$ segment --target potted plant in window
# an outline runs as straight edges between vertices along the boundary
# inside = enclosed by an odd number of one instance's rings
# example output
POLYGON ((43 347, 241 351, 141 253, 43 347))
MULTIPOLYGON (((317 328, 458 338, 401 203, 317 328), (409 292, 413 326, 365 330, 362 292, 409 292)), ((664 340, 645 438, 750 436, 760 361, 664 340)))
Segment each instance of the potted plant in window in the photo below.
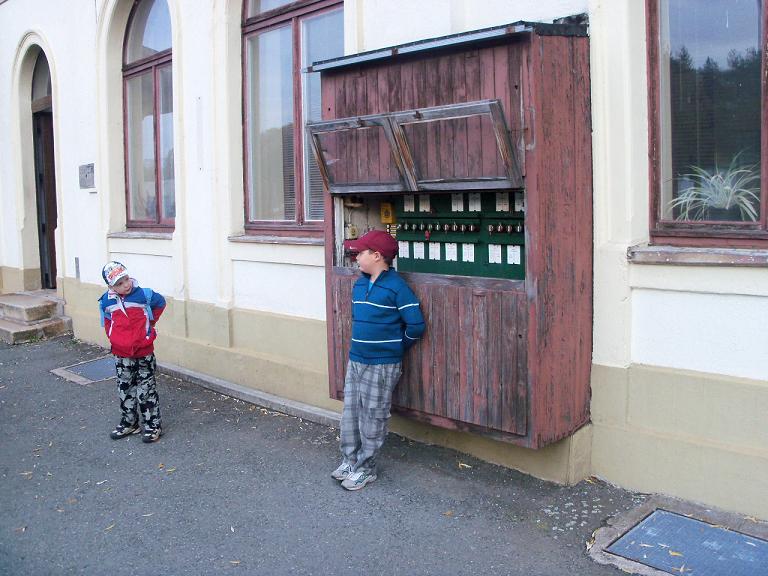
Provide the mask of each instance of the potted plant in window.
POLYGON ((680 179, 688 185, 669 203, 670 208, 679 210, 675 220, 750 221, 758 220, 760 199, 759 190, 760 176, 757 165, 739 165, 737 154, 726 169, 721 170, 716 166, 712 172, 697 166, 691 166, 692 172, 683 175, 680 179))

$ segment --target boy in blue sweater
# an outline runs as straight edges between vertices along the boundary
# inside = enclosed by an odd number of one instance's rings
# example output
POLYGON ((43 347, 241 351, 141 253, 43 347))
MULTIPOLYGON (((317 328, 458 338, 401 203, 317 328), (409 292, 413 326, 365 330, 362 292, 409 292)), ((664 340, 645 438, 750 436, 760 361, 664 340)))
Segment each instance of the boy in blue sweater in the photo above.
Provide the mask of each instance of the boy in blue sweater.
POLYGON ((389 268, 398 251, 398 243, 389 233, 374 229, 356 240, 345 241, 345 248, 350 252, 355 253, 362 273, 352 289, 352 332, 350 354, 344 386, 344 404, 341 422, 340 447, 343 456, 342 463, 332 473, 332 477, 343 482, 342 486, 348 490, 358 490, 376 479, 376 457, 386 439, 392 393, 402 373, 402 355, 423 335, 425 324, 416 296, 397 272, 389 268))

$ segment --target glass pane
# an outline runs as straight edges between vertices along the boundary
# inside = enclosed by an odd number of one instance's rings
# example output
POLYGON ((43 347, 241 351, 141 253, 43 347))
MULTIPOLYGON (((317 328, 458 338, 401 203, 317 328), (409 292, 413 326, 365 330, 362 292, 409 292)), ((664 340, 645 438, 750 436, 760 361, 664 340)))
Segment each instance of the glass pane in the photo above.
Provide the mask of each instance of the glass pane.
POLYGON ((291 3, 297 0, 249 0, 247 15, 248 18, 291 3))
POLYGON ((175 189, 174 166, 173 117, 173 102, 171 65, 167 65, 158 70, 159 90, 159 100, 158 104, 160 141, 159 141, 161 181, 161 213, 163 219, 173 219, 175 215, 175 189))
POLYGON ((51 82, 49 66, 47 59, 43 51, 41 50, 37 58, 33 74, 32 87, 32 92, 31 97, 33 101, 47 96, 51 96, 51 82))
POLYGON ((170 17, 166 0, 142 0, 135 9, 129 28, 126 50, 126 65, 171 48, 171 26, 170 17))
POLYGON ((247 39, 248 127, 249 220, 295 220, 293 90, 293 69, 292 36, 291 27, 282 27, 251 36, 247 39))
MULTIPOLYGON (((303 20, 302 25, 302 70, 314 62, 343 56, 343 11, 339 9, 303 20)), ((323 220, 323 182, 309 143, 309 138, 305 133, 304 140, 305 219, 310 220, 323 220)), ((321 94, 320 73, 303 73, 303 109, 304 123, 321 120, 321 94)))
POLYGON ((468 117, 409 123, 402 125, 416 166, 418 180, 423 181, 495 178, 502 178, 507 176, 504 163, 501 158, 490 115, 485 114, 468 117))
POLYGON ((660 95, 662 118, 662 218, 669 220, 756 221, 760 214, 761 49, 760 44, 761 1, 713 0, 705 3, 682 0, 663 0, 661 4, 661 90, 660 95))
POLYGON ((154 90, 152 71, 126 80, 126 131, 127 135, 129 199, 129 220, 157 221, 156 202, 153 100, 154 90))
POLYGON ((347 129, 317 134, 327 167, 330 181, 335 184, 398 184, 401 179, 392 155, 390 144, 381 126, 347 129))

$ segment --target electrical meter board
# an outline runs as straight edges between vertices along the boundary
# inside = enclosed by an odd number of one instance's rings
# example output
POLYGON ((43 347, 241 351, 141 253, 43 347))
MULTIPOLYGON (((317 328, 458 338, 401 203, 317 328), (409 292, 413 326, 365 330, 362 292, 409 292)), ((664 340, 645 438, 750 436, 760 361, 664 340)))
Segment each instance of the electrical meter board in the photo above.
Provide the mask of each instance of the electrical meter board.
POLYGON ((525 242, 524 197, 522 190, 500 192, 458 192, 443 194, 408 194, 398 197, 396 203, 396 232, 399 248, 397 263, 398 270, 406 271, 496 278, 525 279, 525 242))

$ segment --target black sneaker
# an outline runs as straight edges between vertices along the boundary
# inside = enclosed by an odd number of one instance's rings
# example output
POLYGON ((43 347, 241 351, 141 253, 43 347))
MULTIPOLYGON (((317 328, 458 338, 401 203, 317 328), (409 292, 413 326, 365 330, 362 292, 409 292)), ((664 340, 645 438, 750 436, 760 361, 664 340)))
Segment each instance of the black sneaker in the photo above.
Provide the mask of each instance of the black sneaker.
POLYGON ((156 428, 151 428, 145 429, 142 435, 142 441, 145 443, 152 443, 158 441, 162 433, 160 426, 156 428))
POLYGON ((110 433, 110 437, 115 440, 123 438, 130 435, 138 433, 140 430, 138 423, 132 424, 127 424, 122 422, 117 425, 115 429, 110 433))

